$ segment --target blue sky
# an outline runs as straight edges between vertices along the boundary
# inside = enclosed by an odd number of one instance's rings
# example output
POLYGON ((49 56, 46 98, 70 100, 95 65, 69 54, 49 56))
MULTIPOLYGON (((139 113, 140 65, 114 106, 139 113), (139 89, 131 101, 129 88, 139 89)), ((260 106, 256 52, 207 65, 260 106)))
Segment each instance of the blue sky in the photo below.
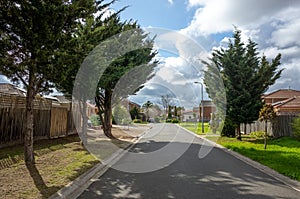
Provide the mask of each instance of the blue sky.
MULTIPOLYGON (((249 37, 258 44, 260 53, 265 55, 270 59, 274 58, 278 53, 282 53, 281 68, 285 68, 282 76, 269 90, 269 92, 279 89, 291 88, 300 90, 300 17, 300 1, 296 0, 189 0, 119 0, 111 7, 116 10, 128 5, 129 6, 121 15, 122 20, 136 19, 142 27, 152 27, 173 30, 191 39, 203 47, 205 52, 199 52, 201 59, 207 58, 212 49, 226 46, 233 30, 233 25, 238 27, 242 32, 242 40, 246 43, 249 37)), ((196 106, 200 101, 200 85, 192 84, 195 79, 201 81, 202 74, 198 74, 195 70, 195 67, 190 67, 191 63, 187 54, 193 51, 186 46, 178 45, 175 40, 177 51, 177 55, 164 56, 167 54, 160 53, 163 62, 158 71, 157 76, 149 82, 149 88, 144 89, 135 99, 140 103, 144 100, 150 100, 159 101, 159 99, 154 97, 152 93, 164 93, 166 88, 175 95, 184 106, 196 106), (184 79, 184 81, 176 81, 180 79, 184 79), (185 99, 180 99, 183 95, 185 99)), ((207 98, 207 94, 204 94, 204 98, 207 98)))
POLYGON ((185 1, 176 1, 173 3, 171 3, 167 0, 119 0, 111 7, 117 10, 126 6, 130 6, 121 14, 122 19, 132 19, 137 20, 140 25, 144 27, 152 26, 153 27, 162 27, 168 29, 179 30, 186 27, 192 19, 195 9, 186 9, 186 5, 185 1))

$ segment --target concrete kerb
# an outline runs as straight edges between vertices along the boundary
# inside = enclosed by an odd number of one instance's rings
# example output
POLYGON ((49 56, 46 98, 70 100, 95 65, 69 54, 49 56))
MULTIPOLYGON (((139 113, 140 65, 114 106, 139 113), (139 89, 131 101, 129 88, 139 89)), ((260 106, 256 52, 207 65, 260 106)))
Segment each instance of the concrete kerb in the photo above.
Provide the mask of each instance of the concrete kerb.
POLYGON ((300 182, 293 180, 288 177, 285 176, 270 168, 255 161, 236 152, 226 148, 225 147, 214 142, 196 134, 178 125, 181 128, 192 134, 201 139, 204 140, 215 147, 220 149, 229 154, 235 157, 253 167, 258 169, 264 173, 274 178, 288 186, 297 191, 300 192, 300 182))
POLYGON ((99 163, 92 168, 88 171, 77 178, 48 198, 49 199, 75 199, 95 181, 107 171, 110 167, 106 165, 112 165, 118 161, 124 156, 126 152, 130 150, 133 146, 141 140, 143 136, 147 133, 149 129, 148 129, 140 135, 133 139, 131 144, 129 144, 126 148, 122 149, 120 149, 113 154, 110 158, 106 160, 102 163, 99 163))

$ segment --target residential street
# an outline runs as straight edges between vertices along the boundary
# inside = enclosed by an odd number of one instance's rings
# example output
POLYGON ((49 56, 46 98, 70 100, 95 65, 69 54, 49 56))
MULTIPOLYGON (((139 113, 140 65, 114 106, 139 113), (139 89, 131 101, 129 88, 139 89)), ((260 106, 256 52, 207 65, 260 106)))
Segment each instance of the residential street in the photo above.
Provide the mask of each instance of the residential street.
POLYGON ((264 199, 279 198, 296 199, 300 198, 300 193, 296 191, 257 169, 249 165, 218 148, 214 148, 206 155, 211 146, 204 145, 202 139, 196 137, 174 124, 154 124, 152 129, 130 150, 132 153, 125 154, 117 163, 102 176, 93 182, 90 187, 81 194, 78 198, 82 199, 99 198, 151 198, 155 199, 176 198, 198 199, 202 198, 206 199, 215 198, 229 199, 242 198, 264 199), (201 148, 203 158, 199 159, 199 152, 201 148))

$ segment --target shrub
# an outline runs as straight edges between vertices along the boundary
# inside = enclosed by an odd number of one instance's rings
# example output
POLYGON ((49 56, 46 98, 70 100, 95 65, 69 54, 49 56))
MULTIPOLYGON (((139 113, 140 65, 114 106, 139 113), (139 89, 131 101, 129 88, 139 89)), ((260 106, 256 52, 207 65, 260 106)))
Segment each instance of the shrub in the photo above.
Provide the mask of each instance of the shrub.
POLYGON ((133 122, 136 123, 142 123, 141 119, 134 119, 133 122))
POLYGON ((172 123, 179 123, 179 120, 175 119, 174 120, 173 118, 172 123))
POLYGON ((225 121, 224 126, 221 133, 221 136, 234 137, 235 137, 235 131, 236 127, 232 121, 226 118, 225 121))
POLYGON ((172 119, 166 119, 166 123, 171 123, 172 121, 172 119))
POLYGON ((160 118, 159 117, 155 117, 154 119, 155 123, 159 123, 160 122, 160 118))
POLYGON ((100 126, 101 124, 100 118, 99 115, 91 115, 89 119, 91 122, 93 127, 94 126, 100 126))
POLYGON ((294 119, 292 125, 293 133, 294 137, 298 140, 300 140, 300 116, 298 116, 298 117, 294 119))
POLYGON ((265 132, 263 131, 257 131, 255 132, 251 132, 250 135, 251 137, 260 138, 264 138, 265 134, 265 132))

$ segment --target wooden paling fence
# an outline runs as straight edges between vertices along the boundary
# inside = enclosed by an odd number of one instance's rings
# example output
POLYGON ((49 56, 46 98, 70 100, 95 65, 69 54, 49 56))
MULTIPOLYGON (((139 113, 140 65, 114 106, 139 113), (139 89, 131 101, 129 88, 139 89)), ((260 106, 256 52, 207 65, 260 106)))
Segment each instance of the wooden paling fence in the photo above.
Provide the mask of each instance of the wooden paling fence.
MULTIPOLYGON (((42 99, 35 99, 34 102, 34 139, 46 139, 65 136, 72 134, 76 132, 71 111, 71 104, 53 105, 50 100, 42 99)), ((0 93, 0 148, 4 146, 23 142, 26 118, 26 114, 25 109, 26 99, 20 96, 16 96, 0 93)))
MULTIPOLYGON (((268 122, 267 125, 267 131, 269 135, 274 137, 275 138, 287 136, 285 137, 291 137, 293 136, 292 123, 294 119, 297 116, 293 115, 278 115, 272 122, 268 122)), ((261 131, 265 131, 265 127, 266 123, 264 122, 256 121, 256 122, 249 124, 242 124, 241 127, 241 131, 242 131, 247 134, 249 134, 252 132, 261 131), (246 125, 246 130, 245 128, 246 125)))

